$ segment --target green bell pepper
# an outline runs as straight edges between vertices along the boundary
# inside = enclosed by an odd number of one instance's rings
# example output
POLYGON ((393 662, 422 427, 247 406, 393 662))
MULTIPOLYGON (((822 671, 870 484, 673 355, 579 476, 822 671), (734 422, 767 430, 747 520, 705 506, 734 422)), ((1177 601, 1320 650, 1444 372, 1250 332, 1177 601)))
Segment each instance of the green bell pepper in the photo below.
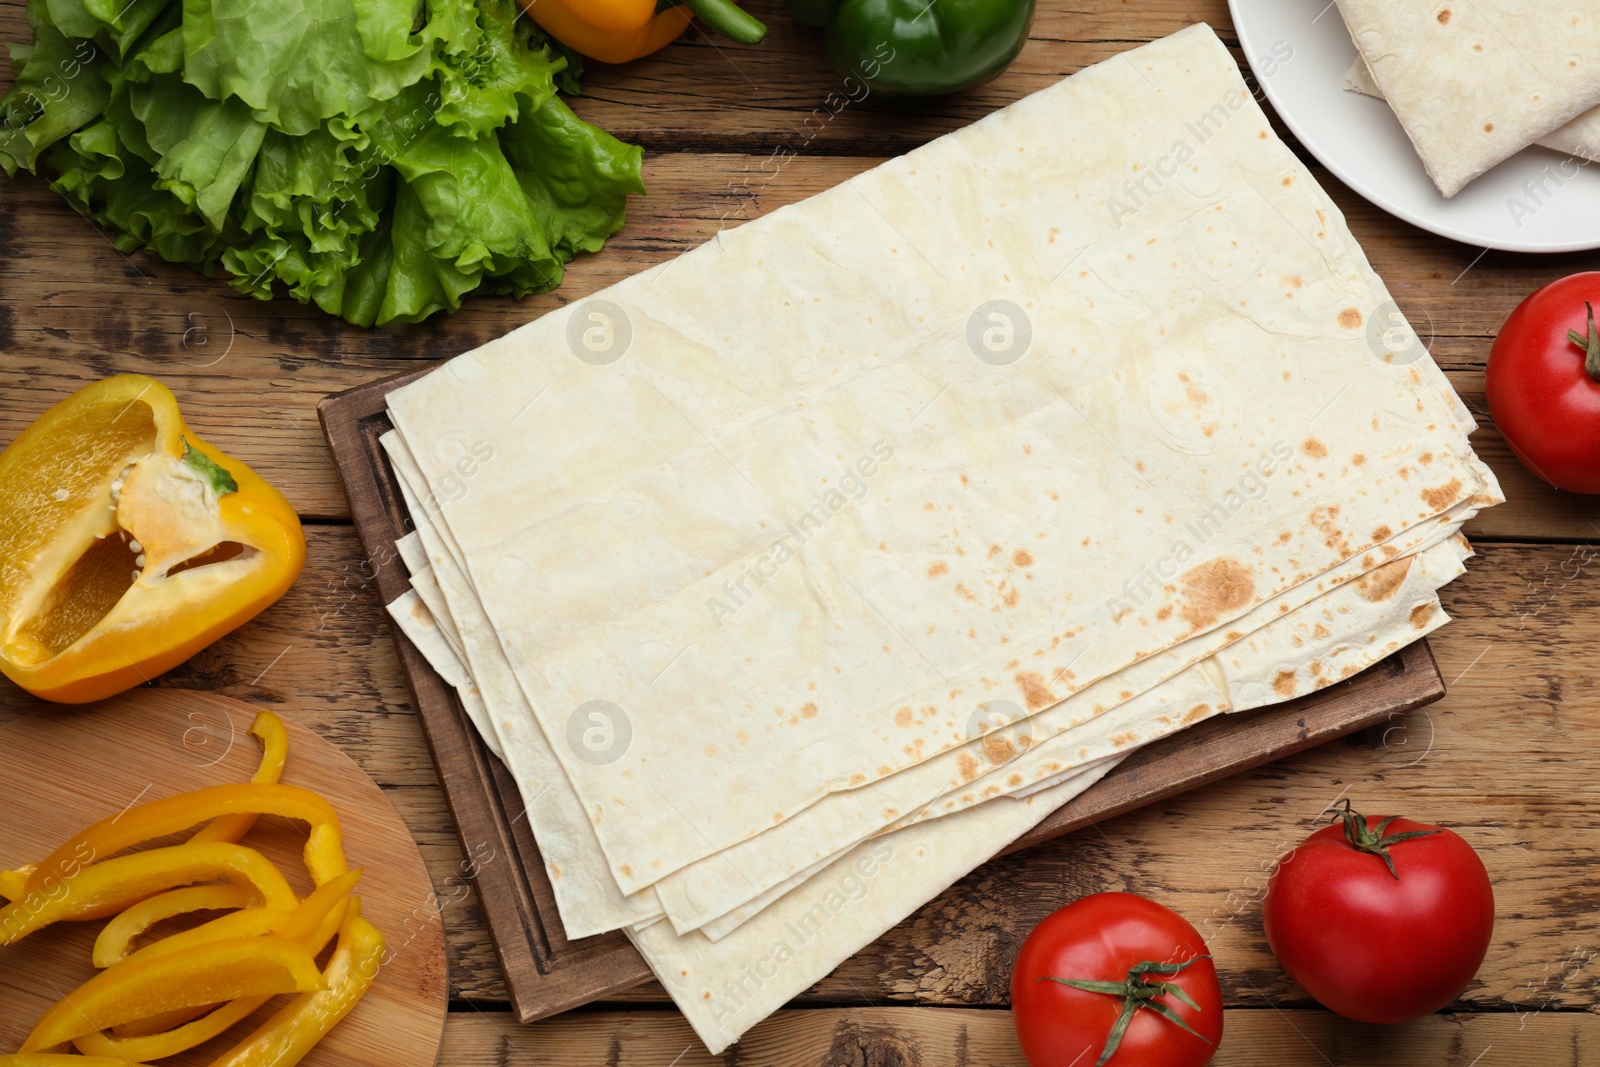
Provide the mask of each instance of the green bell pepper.
POLYGON ((959 91, 992 79, 1012 63, 1029 37, 1036 0, 787 0, 788 7, 804 24, 825 28, 827 53, 839 73, 858 78, 874 92, 889 96, 931 96, 959 91))

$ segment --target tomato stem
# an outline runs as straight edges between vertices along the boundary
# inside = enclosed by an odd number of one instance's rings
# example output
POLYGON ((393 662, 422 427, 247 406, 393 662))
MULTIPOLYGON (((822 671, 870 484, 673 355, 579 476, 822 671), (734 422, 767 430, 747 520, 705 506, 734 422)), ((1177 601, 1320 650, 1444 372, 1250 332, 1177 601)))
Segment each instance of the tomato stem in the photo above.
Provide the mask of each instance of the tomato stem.
POLYGON ((1412 831, 1395 834, 1387 834, 1388 828, 1399 816, 1387 816, 1374 827, 1369 826, 1367 819, 1354 810, 1349 799, 1345 797, 1342 811, 1334 809, 1333 817, 1342 820, 1346 839, 1351 847, 1378 857, 1384 862, 1390 874, 1398 881, 1399 877, 1389 850, 1393 844, 1437 834, 1440 830, 1412 831))
POLYGON ((1038 981, 1052 981, 1080 990, 1123 998, 1123 1005, 1095 1067, 1102 1067, 1116 1052, 1134 1016, 1142 1009, 1149 1009, 1209 1044, 1210 1040, 1193 1029, 1168 1005, 1158 1002, 1158 998, 1170 995, 1195 1011, 1203 1010, 1180 986, 1171 982, 1149 982, 1146 977, 1152 975, 1166 977, 1175 976, 1199 960, 1212 958, 1207 954, 1201 954, 1181 963, 1159 963, 1148 961, 1133 965, 1123 981, 1098 981, 1042 976, 1038 981))
POLYGON ((1586 371, 1591 378, 1600 383, 1600 330, 1596 326, 1596 319, 1592 303, 1586 302, 1587 313, 1587 336, 1578 334, 1576 330, 1569 330, 1568 337, 1569 342, 1586 351, 1586 371))

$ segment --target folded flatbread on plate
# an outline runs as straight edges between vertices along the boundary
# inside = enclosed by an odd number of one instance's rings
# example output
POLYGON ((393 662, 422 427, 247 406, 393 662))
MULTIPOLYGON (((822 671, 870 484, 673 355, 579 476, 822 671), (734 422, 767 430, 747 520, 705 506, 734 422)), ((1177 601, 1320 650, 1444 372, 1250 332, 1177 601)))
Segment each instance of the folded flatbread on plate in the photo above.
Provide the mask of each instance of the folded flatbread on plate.
POLYGON ((1593 3, 1561 4, 1530 0, 1337 0, 1345 22, 1383 97, 1388 101, 1416 147, 1430 176, 1446 197, 1451 197, 1484 172, 1600 105, 1600 13, 1593 3))
MULTIPOLYGON (((1600 162, 1600 107, 1587 112, 1556 130, 1538 139, 1535 144, 1582 159, 1600 162)), ((1345 89, 1382 100, 1383 95, 1364 60, 1358 56, 1346 77, 1345 89)))

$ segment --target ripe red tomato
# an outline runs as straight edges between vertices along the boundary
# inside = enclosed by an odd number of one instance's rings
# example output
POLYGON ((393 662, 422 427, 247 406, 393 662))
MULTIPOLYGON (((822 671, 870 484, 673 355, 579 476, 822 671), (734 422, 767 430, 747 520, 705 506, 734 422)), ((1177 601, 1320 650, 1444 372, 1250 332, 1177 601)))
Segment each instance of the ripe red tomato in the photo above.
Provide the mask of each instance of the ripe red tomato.
POLYGON ((1014 965, 1011 982, 1013 1021, 1028 1064, 1040 1067, 1201 1067, 1213 1058, 1223 1034, 1223 1006, 1214 966, 1199 932, 1178 914, 1146 898, 1124 893, 1104 893, 1083 898, 1047 917, 1027 938, 1014 965), (1114 1046, 1111 1040, 1120 1024, 1124 1029, 1114 1046))
POLYGON ((1534 474, 1554 486, 1577 493, 1600 494, 1600 330, 1595 330, 1587 304, 1600 304, 1600 273, 1590 272, 1564 278, 1536 291, 1511 314, 1492 348, 1486 375, 1487 396, 1493 420, 1524 465, 1534 474))
POLYGON ((1350 1019, 1371 1023, 1403 1022, 1435 1012, 1453 1000, 1471 981, 1484 960, 1493 931, 1494 901, 1488 874, 1473 848, 1453 831, 1398 818, 1365 818, 1350 810, 1348 800, 1340 822, 1316 831, 1285 860, 1271 878, 1263 907, 1267 943, 1288 974, 1321 1004, 1350 1019))

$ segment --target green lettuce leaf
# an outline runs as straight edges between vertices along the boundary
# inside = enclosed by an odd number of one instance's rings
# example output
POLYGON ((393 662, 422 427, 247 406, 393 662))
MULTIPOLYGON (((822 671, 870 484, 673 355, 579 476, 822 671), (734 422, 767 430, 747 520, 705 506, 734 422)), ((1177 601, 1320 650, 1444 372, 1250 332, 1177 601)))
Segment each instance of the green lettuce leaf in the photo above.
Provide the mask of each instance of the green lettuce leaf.
POLYGON ((198 90, 184 82, 179 74, 156 74, 143 83, 128 86, 129 106, 142 125, 147 145, 160 157, 153 170, 160 176, 156 186, 174 193, 186 206, 197 209, 215 229, 222 230, 232 203, 253 167, 267 131, 267 126, 254 118, 250 108, 235 98, 220 102, 207 100, 198 90))
POLYGON ((0 163, 10 174, 45 163, 59 192, 127 253, 138 249, 227 278, 239 291, 264 300, 286 293, 364 326, 416 321, 456 308, 472 292, 523 296, 559 285, 567 261, 598 248, 622 225, 628 194, 642 192, 640 151, 579 120, 556 94, 577 91, 578 58, 552 43, 510 0, 27 0, 34 43, 10 47, 16 87, 0 102, 0 163))
POLYGON ((254 110, 257 118, 290 135, 305 135, 336 115, 357 116, 425 77, 433 61, 428 48, 409 34, 413 12, 413 0, 271 0, 184 0, 185 79, 214 101, 236 96, 254 110))
POLYGON ((552 247, 568 262, 579 253, 599 251, 605 239, 619 230, 625 221, 626 195, 645 192, 641 176, 643 148, 625 143, 578 118, 559 98, 553 97, 499 134, 503 149, 519 183, 552 247))
POLYGON ((104 72, 110 61, 105 51, 91 40, 69 38, 43 18, 42 4, 31 0, 26 12, 35 26, 35 44, 17 74, 13 88, 0 103, 0 166, 11 177, 20 169, 34 171, 41 152, 102 115, 111 93, 104 72))

